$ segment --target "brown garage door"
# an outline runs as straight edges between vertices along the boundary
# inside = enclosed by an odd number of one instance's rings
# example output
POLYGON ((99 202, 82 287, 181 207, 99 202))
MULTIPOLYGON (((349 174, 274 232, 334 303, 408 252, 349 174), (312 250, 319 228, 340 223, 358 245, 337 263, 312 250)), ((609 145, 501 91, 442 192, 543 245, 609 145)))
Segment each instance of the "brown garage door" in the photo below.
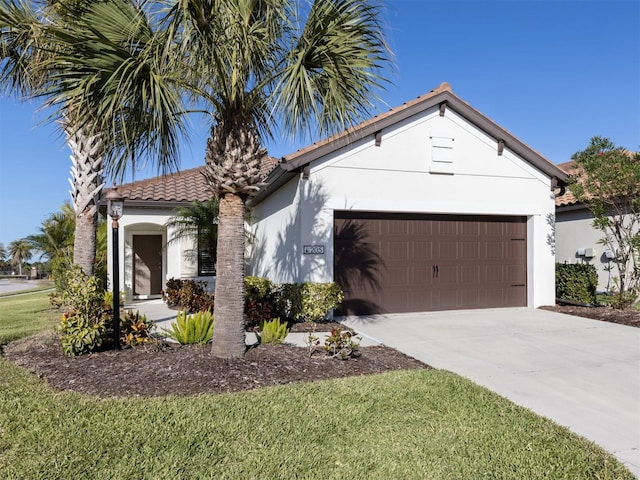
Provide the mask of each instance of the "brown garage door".
POLYGON ((390 313, 500 307, 526 306, 526 244, 526 219, 522 217, 427 215, 335 212, 334 227, 334 278, 345 292, 345 302, 337 314, 357 314, 390 313))

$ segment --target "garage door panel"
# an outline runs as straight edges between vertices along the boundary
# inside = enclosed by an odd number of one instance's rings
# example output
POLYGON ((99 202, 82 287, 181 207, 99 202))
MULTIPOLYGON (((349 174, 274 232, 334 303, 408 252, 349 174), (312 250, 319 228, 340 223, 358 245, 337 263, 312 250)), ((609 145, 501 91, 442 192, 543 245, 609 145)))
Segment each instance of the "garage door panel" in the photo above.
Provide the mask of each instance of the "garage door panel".
POLYGON ((458 256, 458 250, 457 245, 455 241, 449 242, 443 242, 441 241, 437 243, 436 250, 437 259, 440 261, 453 260, 457 260, 458 256))
POLYGON ((522 217, 492 217, 336 212, 334 269, 336 281, 341 280, 346 299, 339 314, 364 314, 511 306, 526 306, 526 244, 526 220, 522 217), (341 233, 349 222, 360 227, 358 238, 347 238, 341 233), (350 282, 347 271, 369 281, 350 282), (356 246, 344 246, 352 241, 356 246))
POLYGON ((476 241, 473 242, 468 241, 459 243, 460 255, 460 260, 479 260, 481 255, 480 250, 482 245, 476 241))

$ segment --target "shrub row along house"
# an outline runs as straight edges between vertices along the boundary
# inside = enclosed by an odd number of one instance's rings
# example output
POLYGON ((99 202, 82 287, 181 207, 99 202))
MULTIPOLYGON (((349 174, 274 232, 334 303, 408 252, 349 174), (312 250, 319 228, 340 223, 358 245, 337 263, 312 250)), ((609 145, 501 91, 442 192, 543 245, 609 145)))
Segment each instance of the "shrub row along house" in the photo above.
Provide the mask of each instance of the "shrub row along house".
MULTIPOLYGON (((566 173, 455 95, 446 82, 427 94, 377 116, 349 130, 277 160, 270 160, 266 185, 252 201, 248 229, 247 274, 266 277, 276 282, 337 282, 346 294, 340 314, 364 314, 523 306, 534 307, 554 303, 554 218, 556 193, 567 183, 566 173)), ((214 253, 186 239, 167 243, 172 235, 166 225, 175 207, 210 198, 200 168, 119 186, 118 191, 126 200, 120 235, 121 281, 130 299, 158 295, 168 277, 212 279, 214 253)))

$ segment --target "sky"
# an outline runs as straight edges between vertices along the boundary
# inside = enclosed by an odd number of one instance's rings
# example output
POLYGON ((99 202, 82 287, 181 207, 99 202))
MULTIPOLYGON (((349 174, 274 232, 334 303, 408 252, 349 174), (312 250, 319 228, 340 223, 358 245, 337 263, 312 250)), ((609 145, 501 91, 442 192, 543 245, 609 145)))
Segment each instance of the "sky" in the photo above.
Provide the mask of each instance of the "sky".
MULTIPOLYGON (((504 0, 500 1, 422 0, 386 0, 384 14, 385 28, 395 65, 385 73, 390 83, 380 95, 382 100, 370 114, 375 115, 428 92, 444 81, 449 82, 454 93, 555 164, 568 161, 572 154, 585 148, 594 135, 607 137, 619 146, 640 151, 640 0, 504 0)), ((55 124, 45 123, 47 116, 34 102, 21 103, 12 98, 0 97, 0 242, 6 247, 10 242, 38 232, 41 222, 69 199, 70 152, 55 124)), ((203 165, 207 127, 200 117, 192 117, 191 143, 182 146, 181 169, 203 165)), ((268 145, 270 155, 280 157, 304 145, 277 139, 268 145)), ((128 173, 126 182, 156 176, 150 163, 146 169, 128 173)), ((107 178, 107 186, 114 184, 107 178)))

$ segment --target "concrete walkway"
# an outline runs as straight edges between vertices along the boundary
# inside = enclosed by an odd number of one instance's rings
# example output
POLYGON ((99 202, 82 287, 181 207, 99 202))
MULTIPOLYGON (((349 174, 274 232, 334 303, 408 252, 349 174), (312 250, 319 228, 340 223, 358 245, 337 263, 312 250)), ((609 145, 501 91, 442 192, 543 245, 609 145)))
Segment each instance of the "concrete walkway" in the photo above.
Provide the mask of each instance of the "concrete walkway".
POLYGON ((418 359, 434 367, 454 372, 562 425, 596 443, 625 463, 636 475, 640 477, 640 329, 529 308, 457 311, 365 317, 352 317, 340 320, 360 333, 418 359))

